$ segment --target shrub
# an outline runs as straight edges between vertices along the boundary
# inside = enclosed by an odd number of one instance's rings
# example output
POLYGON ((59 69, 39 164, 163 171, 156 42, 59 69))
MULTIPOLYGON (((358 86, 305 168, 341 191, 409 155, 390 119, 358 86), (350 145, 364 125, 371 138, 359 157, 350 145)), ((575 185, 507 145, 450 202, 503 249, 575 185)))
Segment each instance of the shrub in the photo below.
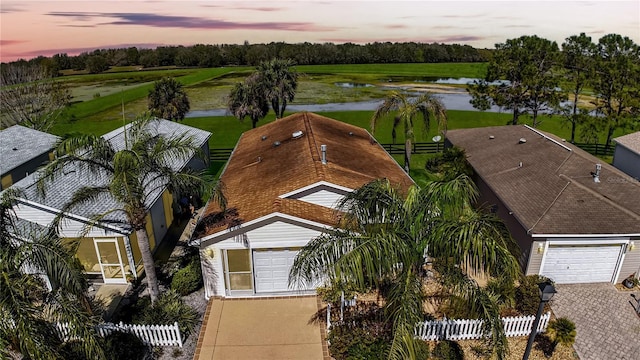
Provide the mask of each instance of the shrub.
POLYGON ((567 346, 571 346, 575 342, 576 334, 576 330, 575 325, 572 321, 565 317, 562 317, 557 319, 550 322, 547 329, 548 334, 552 340, 554 350, 558 343, 567 346))
POLYGON ((168 291, 161 295, 154 306, 151 306, 150 301, 148 297, 141 298, 136 304, 135 308, 142 310, 133 316, 133 322, 138 324, 161 325, 170 325, 177 321, 182 335, 186 338, 196 325, 198 316, 195 310, 184 303, 178 293, 174 291, 168 291))
POLYGON ((433 351, 432 355, 434 359, 447 360, 464 360, 464 355, 463 351, 458 343, 454 341, 446 340, 438 342, 433 351))
POLYGON ((340 306, 340 302, 343 291, 344 293, 345 300, 349 300, 354 298, 355 294, 355 288, 354 284, 336 281, 328 286, 324 287, 319 287, 316 289, 317 295, 321 297, 324 302, 332 304, 334 306, 340 306))
POLYGON ((345 314, 344 321, 333 322, 328 338, 330 354, 337 360, 350 359, 378 359, 385 358, 392 340, 392 331, 389 324, 385 324, 382 318, 382 309, 373 304, 367 304, 361 303, 354 308, 350 308, 345 314))
POLYGON ((121 360, 125 359, 138 360, 152 359, 152 352, 149 346, 145 345, 141 339, 134 335, 126 332, 115 331, 104 338, 104 349, 107 360, 121 360))
POLYGON ((513 282, 505 279, 499 278, 501 279, 491 279, 488 283, 486 289, 492 294, 496 296, 496 300, 502 310, 515 306, 516 289, 513 282))
POLYGON ((187 266, 177 271, 173 277, 171 284, 171 289, 182 296, 187 295, 201 288, 203 284, 201 268, 199 259, 196 255, 187 266))
POLYGON ((536 314, 540 303, 540 297, 538 284, 543 283, 550 280, 548 278, 537 275, 531 275, 523 278, 518 286, 515 290, 516 309, 526 315, 536 314))

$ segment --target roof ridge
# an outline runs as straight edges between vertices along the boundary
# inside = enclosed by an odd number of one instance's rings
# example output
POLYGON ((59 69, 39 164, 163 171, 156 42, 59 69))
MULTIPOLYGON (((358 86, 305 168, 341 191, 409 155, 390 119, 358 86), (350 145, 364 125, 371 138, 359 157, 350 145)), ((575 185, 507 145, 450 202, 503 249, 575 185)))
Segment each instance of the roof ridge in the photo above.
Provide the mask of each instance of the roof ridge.
POLYGON ((620 205, 607 197, 592 189, 580 183, 575 181, 571 178, 563 174, 558 175, 564 179, 575 185, 579 188, 589 193, 595 197, 605 202, 632 217, 640 221, 640 215, 620 205))
POLYGON ((309 117, 307 112, 303 112, 303 119, 308 138, 309 149, 313 163, 318 179, 322 180, 326 180, 326 176, 317 147, 315 138, 309 117))
MULTIPOLYGON (((527 234, 531 233, 531 232, 535 227, 549 211, 557 201, 566 189, 566 188, 573 182, 569 179, 567 183, 560 191, 549 205, 532 226, 527 230, 527 234)), ((564 175, 560 175, 561 177, 564 175)))

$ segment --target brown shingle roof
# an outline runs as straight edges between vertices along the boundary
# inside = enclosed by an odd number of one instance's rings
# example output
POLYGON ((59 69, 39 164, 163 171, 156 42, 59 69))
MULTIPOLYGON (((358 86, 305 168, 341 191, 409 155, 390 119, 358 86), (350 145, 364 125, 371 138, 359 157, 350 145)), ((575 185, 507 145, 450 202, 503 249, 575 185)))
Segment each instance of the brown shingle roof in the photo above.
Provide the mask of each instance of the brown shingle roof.
POLYGON ((468 160, 478 174, 531 234, 640 234, 640 183, 612 166, 585 152, 574 145, 563 142, 555 136, 522 126, 504 126, 483 128, 448 130, 447 137, 452 144, 465 149, 468 160), (592 174, 596 169, 597 162, 602 164, 599 183, 595 182, 592 174), (520 143, 521 137, 527 141, 520 143))
MULTIPOLYGON (((379 178, 387 178, 395 185, 406 190, 414 182, 377 142, 373 141, 369 133, 364 129, 312 113, 295 114, 246 132, 242 135, 221 177, 229 208, 235 208, 244 223, 277 212, 328 225, 335 225, 335 212, 331 209, 299 200, 278 198, 282 195, 322 181, 353 189, 379 178), (327 145, 327 164, 321 164, 321 145, 327 145), (302 130, 303 136, 294 139, 291 134, 302 130), (276 140, 280 145, 274 147, 276 140)), ((204 212, 204 216, 219 212, 218 206, 210 202, 204 212)), ((225 226, 201 232, 202 237, 224 230, 225 226)))

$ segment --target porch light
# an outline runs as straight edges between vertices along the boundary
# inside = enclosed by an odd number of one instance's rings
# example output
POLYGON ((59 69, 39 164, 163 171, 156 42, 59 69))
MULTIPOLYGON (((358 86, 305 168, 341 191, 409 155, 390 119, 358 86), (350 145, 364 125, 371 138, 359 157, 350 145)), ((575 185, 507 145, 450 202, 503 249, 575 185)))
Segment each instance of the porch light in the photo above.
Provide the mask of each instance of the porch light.
POLYGON ((635 243, 634 241, 630 241, 628 248, 630 252, 631 251, 635 249, 635 243))
POLYGON ((544 250, 544 243, 540 242, 541 243, 538 243, 537 249, 537 253, 539 254, 543 254, 544 250))
POLYGON ((215 253, 213 249, 209 248, 205 250, 205 253, 207 257, 213 259, 215 257, 215 253))
POLYGON ((523 360, 528 360, 531 349, 535 338, 542 313, 544 306, 554 295, 557 292, 554 286, 549 282, 538 284, 539 288, 540 298, 540 303, 529 337, 527 345, 525 352, 523 356, 523 360))

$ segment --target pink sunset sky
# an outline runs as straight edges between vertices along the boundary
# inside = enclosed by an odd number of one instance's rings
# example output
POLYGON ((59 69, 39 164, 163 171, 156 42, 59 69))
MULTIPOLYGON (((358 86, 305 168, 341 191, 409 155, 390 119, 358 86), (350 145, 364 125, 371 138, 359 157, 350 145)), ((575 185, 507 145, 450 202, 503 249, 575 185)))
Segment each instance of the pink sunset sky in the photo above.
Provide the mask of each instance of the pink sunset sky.
POLYGON ((406 41, 468 44, 475 47, 493 48, 495 44, 523 35, 536 35, 562 43, 566 37, 584 32, 596 41, 605 34, 618 33, 640 43, 640 1, 428 1, 288 1, 280 0, 258 1, 174 1, 148 0, 66 1, 0 0, 0 60, 5 62, 23 58, 27 59, 41 55, 50 56, 60 52, 72 55, 98 48, 136 47, 151 48, 161 45, 182 45, 236 43, 303 42, 365 43, 379 41, 402 42, 406 41))

